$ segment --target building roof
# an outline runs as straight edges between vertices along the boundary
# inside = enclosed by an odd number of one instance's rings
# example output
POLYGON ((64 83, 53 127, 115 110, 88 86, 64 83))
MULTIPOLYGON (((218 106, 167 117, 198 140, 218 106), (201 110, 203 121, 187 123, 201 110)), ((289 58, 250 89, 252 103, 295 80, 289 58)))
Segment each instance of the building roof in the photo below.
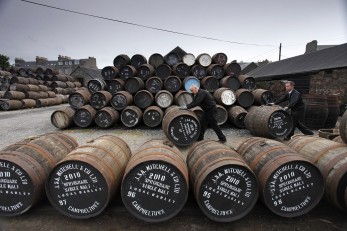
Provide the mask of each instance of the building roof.
POLYGON ((102 70, 96 69, 92 69, 80 66, 77 66, 71 73, 70 75, 74 75, 72 74, 78 70, 81 70, 83 72, 91 78, 93 79, 102 78, 101 71, 102 70))
POLYGON ((338 69, 347 67, 347 43, 309 53, 286 59, 279 61, 270 63, 266 65, 262 66, 251 72, 248 75, 255 78, 258 81, 270 80, 275 79, 280 79, 284 77, 295 76, 306 74, 316 73, 322 70, 327 70, 338 69))

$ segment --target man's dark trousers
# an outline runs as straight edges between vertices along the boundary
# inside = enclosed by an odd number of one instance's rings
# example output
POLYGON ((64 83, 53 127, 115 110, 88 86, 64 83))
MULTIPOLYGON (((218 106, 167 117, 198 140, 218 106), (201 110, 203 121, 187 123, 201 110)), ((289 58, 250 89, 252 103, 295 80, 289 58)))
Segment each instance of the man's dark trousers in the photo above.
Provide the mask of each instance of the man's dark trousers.
POLYGON ((211 110, 206 110, 203 115, 200 122, 201 126, 201 134, 200 132, 199 140, 202 140, 204 137, 205 132, 207 128, 208 123, 210 126, 215 132, 220 140, 225 140, 226 138, 218 125, 216 120, 215 117, 217 110, 216 108, 212 108, 211 110))
POLYGON ((303 109, 293 111, 292 109, 291 115, 293 120, 293 128, 291 132, 288 136, 289 137, 293 136, 296 128, 298 128, 303 134, 308 135, 313 135, 313 132, 309 129, 303 124, 305 119, 305 108, 301 108, 303 109))

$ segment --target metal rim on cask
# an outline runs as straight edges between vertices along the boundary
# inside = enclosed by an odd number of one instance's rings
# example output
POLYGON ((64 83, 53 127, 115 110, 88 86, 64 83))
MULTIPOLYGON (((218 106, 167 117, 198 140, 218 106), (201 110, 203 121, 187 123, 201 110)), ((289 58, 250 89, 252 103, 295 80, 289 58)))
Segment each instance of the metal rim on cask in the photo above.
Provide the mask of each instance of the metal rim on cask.
POLYGON ((73 108, 69 107, 64 107, 54 111, 51 116, 51 123, 57 128, 61 129, 65 129, 71 127, 74 123, 74 117, 75 111, 73 108))

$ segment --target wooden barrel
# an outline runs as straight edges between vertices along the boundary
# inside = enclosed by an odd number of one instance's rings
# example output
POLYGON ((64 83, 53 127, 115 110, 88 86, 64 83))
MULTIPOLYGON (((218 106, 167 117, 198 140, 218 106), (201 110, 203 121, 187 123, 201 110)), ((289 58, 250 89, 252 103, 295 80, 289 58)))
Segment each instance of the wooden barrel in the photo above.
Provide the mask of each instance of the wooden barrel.
POLYGON ((41 96, 39 92, 29 91, 28 91, 23 94, 25 94, 25 98, 28 99, 33 99, 35 100, 40 98, 41 96))
POLYGON ((149 64, 143 64, 137 68, 137 76, 143 80, 146 80, 153 76, 155 72, 155 70, 153 66, 149 64))
MULTIPOLYGON (((51 91, 46 91, 48 95, 48 98, 52 98, 56 97, 56 96, 55 92, 51 91)), ((41 84, 41 86, 42 86, 42 85, 41 84)))
POLYGON ((17 110, 21 108, 22 106, 22 102, 19 100, 11 100, 4 99, 0 100, 0 107, 1 109, 6 111, 11 110, 17 110))
POLYGON ((122 79, 114 79, 107 82, 108 87, 107 91, 108 91, 113 95, 117 93, 118 92, 123 90, 124 82, 122 79))
POLYGON ((76 109, 76 110, 80 108, 85 105, 87 105, 90 101, 91 93, 87 90, 79 90, 69 95, 68 102, 72 108, 76 109))
POLYGON ((254 99, 254 104, 259 106, 269 104, 267 103, 271 103, 275 100, 273 100, 273 96, 272 92, 269 91, 264 89, 256 89, 252 91, 252 92, 254 99))
POLYGON ((207 71, 205 67, 200 65, 195 65, 191 67, 191 74, 197 78, 200 79, 202 79, 207 76, 207 71))
POLYGON ((94 121, 96 124, 98 126, 102 128, 108 128, 112 126, 117 123, 118 123, 120 117, 118 111, 111 107, 105 107, 97 111, 94 121))
POLYGON ((334 128, 337 122, 338 118, 340 114, 340 108, 338 95, 327 95, 327 99, 328 115, 326 120, 324 124, 324 128, 334 128))
MULTIPOLYGON (((53 77, 52 75, 51 81, 55 81, 68 82, 69 80, 69 76, 67 75, 54 75, 53 77)), ((47 74, 46 76, 48 76, 47 74)))
POLYGON ((41 98, 35 100, 36 102, 36 107, 39 108, 44 107, 51 106, 50 103, 51 102, 47 99, 39 99, 41 98))
POLYGON ((147 64, 147 60, 143 55, 139 54, 136 54, 132 56, 130 62, 133 67, 137 69, 142 65, 145 64, 147 64))
POLYGON ((29 82, 29 84, 37 85, 41 84, 38 82, 40 81, 34 78, 28 78, 29 82))
POLYGON ((163 81, 164 80, 171 75, 172 70, 170 66, 166 64, 162 64, 157 67, 155 73, 156 71, 156 76, 160 77, 163 81))
POLYGON ((227 56, 225 53, 217 53, 213 55, 212 58, 212 63, 217 64, 221 66, 224 66, 227 62, 228 57, 227 56))
POLYGON ((88 89, 92 94, 98 91, 100 91, 105 90, 107 85, 106 84, 105 80, 101 79, 92 79, 88 81, 87 86, 88 89))
POLYGON ((164 56, 165 63, 172 67, 181 61, 181 60, 180 56, 176 53, 175 52, 172 52, 168 53, 168 54, 164 56))
POLYGON ((195 63, 195 56, 193 54, 189 53, 188 53, 184 55, 182 59, 183 62, 189 66, 193 66, 195 63))
POLYGON ((214 99, 216 100, 217 104, 228 106, 229 106, 233 105, 236 101, 236 97, 233 91, 227 88, 218 88, 213 94, 214 99))
POLYGON ((22 103, 22 105, 21 109, 33 108, 36 107, 36 101, 33 99, 22 99, 21 101, 22 103))
POLYGON ((29 89, 28 85, 22 84, 11 84, 9 88, 10 91, 17 91, 24 92, 29 91, 29 89))
POLYGON ((97 216, 104 210, 115 195, 119 188, 125 168, 131 155, 130 147, 121 139, 115 136, 109 135, 104 135, 93 140, 84 145, 80 146, 71 152, 55 166, 48 178, 46 186, 47 196, 52 205, 61 213, 72 218, 85 219, 97 216))
POLYGON ((163 86, 163 82, 159 77, 153 76, 155 77, 151 77, 146 81, 145 85, 146 89, 147 90, 152 93, 156 93, 160 91, 161 89, 162 91, 163 86))
POLYGON ((180 90, 180 91, 176 93, 174 98, 175 102, 176 105, 183 106, 190 104, 192 101, 193 103, 193 97, 190 93, 186 91, 180 90))
POLYGON ((37 67, 36 70, 34 70, 35 73, 40 74, 44 74, 46 69, 47 68, 41 67, 37 67))
POLYGON ((193 84, 198 87, 200 87, 200 80, 194 76, 190 76, 188 77, 183 80, 183 84, 184 88, 187 92, 191 92, 190 89, 191 85, 193 84))
POLYGON ((201 53, 203 54, 199 54, 196 58, 196 62, 199 66, 200 65, 204 67, 208 67, 212 62, 212 59, 210 55, 206 53, 201 53))
POLYGON ((226 109, 222 106, 220 105, 216 105, 217 111, 215 115, 214 115, 218 125, 222 125, 227 122, 228 118, 228 113, 226 109))
POLYGON ((190 72, 190 69, 188 65, 182 62, 180 62, 173 66, 173 72, 175 75, 181 79, 183 79, 189 76, 190 72))
POLYGON ((318 132, 319 137, 327 139, 332 140, 336 137, 340 135, 339 132, 340 131, 336 128, 337 129, 319 129, 318 132))
POLYGON ((44 85, 40 85, 42 84, 38 85, 37 85, 39 89, 39 91, 42 91, 47 92, 48 91, 48 87, 44 85))
MULTIPOLYGON (((47 81, 53 81, 53 76, 51 75, 44 75, 42 80, 47 81)), ((58 79, 57 77, 55 81, 58 81, 58 79)))
POLYGON ((113 96, 111 100, 111 106, 117 110, 122 110, 128 106, 132 105, 133 101, 133 97, 129 92, 125 91, 120 91, 113 95, 113 96))
POLYGON ((293 122, 291 117, 289 113, 276 107, 266 106, 255 106, 250 110, 249 110, 244 120, 245 127, 255 136, 268 137, 266 138, 286 137, 291 131, 293 126, 293 122))
POLYGON ((123 54, 119 54, 121 55, 116 56, 113 61, 114 66, 120 70, 123 66, 128 65, 130 65, 130 59, 127 55, 123 54))
POLYGON ((164 58, 161 54, 157 53, 152 54, 149 58, 148 63, 154 67, 155 68, 157 68, 159 65, 164 64, 164 58))
POLYGON ((242 87, 243 88, 248 90, 251 91, 256 88, 256 82, 254 78, 247 75, 241 75, 237 78, 239 78, 240 83, 242 87))
POLYGON ((228 63, 223 66, 225 70, 226 75, 229 76, 234 76, 239 77, 239 76, 241 73, 241 67, 238 63, 234 62, 230 62, 232 63, 228 63))
POLYGON ((52 81, 51 85, 50 85, 53 89, 58 87, 61 88, 67 88, 67 86, 66 82, 58 81, 52 81))
POLYGON ((323 128, 328 115, 328 113, 327 96, 323 95, 314 95, 304 94, 302 97, 306 107, 305 112, 305 124, 308 128, 313 129, 318 129, 323 128))
POLYGON ((228 88, 233 91, 235 91, 240 88, 240 83, 237 77, 235 76, 226 76, 221 79, 220 80, 220 87, 228 88))
POLYGON ((135 126, 139 124, 142 120, 143 113, 142 113, 141 109, 135 106, 128 106, 122 111, 121 116, 121 121, 125 126, 130 128, 135 126))
POLYGON ((23 77, 13 76, 10 80, 10 84, 18 83, 21 84, 29 84, 29 80, 28 79, 23 77))
POLYGON ((83 128, 88 127, 92 125, 95 119, 96 114, 97 112, 92 106, 88 105, 84 105, 84 106, 80 108, 77 110, 76 111, 74 115, 74 121, 77 126, 83 128))
POLYGON ((346 145, 347 143, 347 112, 345 112, 341 118, 340 120, 339 131, 341 138, 346 145))
POLYGON ((57 163, 59 161, 72 150, 78 146, 77 142, 70 136, 60 133, 50 133, 32 139, 28 139, 11 145, 0 151, 0 179, 2 183, 2 190, 0 190, 0 216, 13 216, 22 214, 26 212, 35 205, 42 199, 44 192, 44 186, 47 178, 50 172, 57 163))
POLYGON ((44 74, 49 75, 58 75, 59 74, 59 70, 58 69, 54 69, 50 68, 47 67, 44 73, 44 74))
POLYGON ((121 191, 122 201, 129 212, 136 217, 147 222, 162 222, 170 219, 179 213, 186 203, 188 196, 188 168, 183 156, 178 149, 168 142, 163 140, 150 140, 137 149, 127 165, 122 182, 121 191))
POLYGON ((78 88, 82 87, 82 83, 77 81, 75 81, 73 82, 76 88, 78 88))
POLYGON ((260 197, 263 203, 274 213, 283 217, 296 217, 307 213, 313 209, 320 201, 324 192, 324 183, 322 175, 316 166, 287 146, 277 141, 258 137, 252 137, 245 140, 239 147, 237 151, 243 158, 257 176, 260 187, 260 197))
POLYGON ((193 189, 194 195, 199 207, 206 216, 213 221, 222 222, 230 222, 240 219, 249 213, 253 208, 258 200, 259 192, 259 188, 257 178, 239 154, 228 147, 215 141, 210 140, 206 140, 195 143, 190 149, 187 157, 191 186, 193 189))
POLYGON ((155 96, 155 101, 156 105, 157 105, 161 108, 167 108, 172 105, 174 100, 173 96, 170 92, 165 90, 160 90, 155 96))
POLYGON ((51 116, 51 122, 56 128, 63 129, 69 128, 73 126, 74 124, 74 115, 76 111, 72 107, 66 106, 65 106, 54 111, 51 116))
POLYGON ((128 78, 125 82, 124 86, 124 90, 129 92, 133 94, 139 91, 144 89, 144 81, 141 79, 137 77, 131 77, 133 78, 128 78))
POLYGON ((101 74, 105 80, 112 80, 116 78, 117 78, 119 71, 117 67, 113 66, 108 66, 104 67, 101 71, 101 74))
POLYGON ((225 75, 225 71, 223 67, 224 66, 222 66, 218 64, 211 64, 207 69, 207 74, 212 76, 219 80, 220 79, 224 77, 225 75))
POLYGON ((179 77, 175 76, 170 76, 166 78, 164 82, 164 89, 170 91, 168 92, 174 93, 178 92, 181 88, 182 86, 182 82, 179 77))
POLYGON ((17 91, 6 91, 4 95, 5 100, 6 99, 15 100, 21 100, 25 98, 25 94, 23 92, 17 91))
POLYGON ((143 116, 143 120, 145 125, 149 127, 156 127, 160 125, 162 121, 164 114, 164 113, 160 107, 156 106, 150 106, 144 111, 143 116))
POLYGON ((206 76, 208 77, 204 77, 201 81, 201 87, 206 90, 210 92, 213 92, 218 89, 219 85, 219 83, 218 79, 213 76, 206 76))
POLYGON ((190 110, 190 111, 194 112, 197 117, 198 117, 199 121, 202 121, 204 114, 204 112, 201 107, 197 106, 188 110, 190 110))
POLYGON ((130 78, 135 77, 137 73, 136 68, 130 65, 125 65, 121 67, 119 71, 119 75, 121 79, 125 81, 130 78))
POLYGON ((200 134, 201 129, 199 120, 195 113, 191 111, 187 110, 181 110, 176 107, 170 110, 166 111, 162 124, 162 128, 167 138, 173 143, 178 146, 188 146, 197 140, 200 134))
POLYGON ((109 105, 112 98, 112 94, 107 91, 99 91, 92 94, 90 100, 90 105, 94 108, 98 110, 109 105))
POLYGON ((304 157, 316 165, 322 173, 325 184, 325 198, 334 206, 338 208, 342 211, 347 212, 347 204, 345 200, 345 192, 347 188, 347 145, 339 143, 322 138, 317 137, 299 136, 295 136, 286 144, 291 148, 300 153, 304 157))
POLYGON ((237 104, 245 108, 252 106, 253 102, 254 102, 254 98, 253 94, 249 91, 245 89, 239 89, 235 91, 236 100, 237 104))
POLYGON ((247 112, 243 107, 236 105, 234 105, 228 109, 228 118, 231 123, 235 126, 239 128, 245 128, 244 120, 247 114, 247 112))
POLYGON ((43 99, 47 99, 49 95, 48 94, 47 92, 40 91, 38 92, 39 94, 39 98, 43 99))
POLYGON ((154 103, 154 98, 152 93, 146 90, 141 90, 137 92, 134 97, 134 104, 138 107, 142 109, 144 109, 150 106, 154 103))

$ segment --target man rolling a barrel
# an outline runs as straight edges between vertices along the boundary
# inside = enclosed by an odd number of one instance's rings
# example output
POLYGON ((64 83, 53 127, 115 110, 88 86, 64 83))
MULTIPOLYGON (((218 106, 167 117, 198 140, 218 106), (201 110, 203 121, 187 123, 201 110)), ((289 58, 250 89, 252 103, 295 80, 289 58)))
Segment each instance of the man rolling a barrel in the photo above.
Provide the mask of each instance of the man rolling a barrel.
POLYGON ((206 91, 200 88, 193 84, 190 86, 190 90, 194 95, 194 101, 189 104, 185 106, 181 106, 180 109, 182 110, 189 109, 194 107, 199 106, 203 109, 204 112, 201 121, 200 120, 201 126, 201 132, 199 137, 198 140, 199 141, 204 139, 204 135, 207 128, 208 123, 215 132, 218 137, 220 142, 224 143, 226 142, 226 138, 218 124, 215 118, 215 114, 217 113, 216 103, 213 97, 206 91))
POLYGON ((289 101, 288 105, 284 107, 285 112, 286 111, 290 109, 291 109, 291 114, 293 121, 293 126, 292 130, 288 136, 283 139, 286 140, 290 140, 290 139, 294 134, 296 128, 298 128, 303 134, 308 135, 313 135, 314 133, 303 124, 305 116, 305 106, 301 96, 300 92, 294 89, 295 83, 291 81, 287 81, 285 85, 287 94, 285 94, 273 103, 269 104, 271 105, 275 104, 276 105, 280 104, 280 103, 288 100, 289 101))

